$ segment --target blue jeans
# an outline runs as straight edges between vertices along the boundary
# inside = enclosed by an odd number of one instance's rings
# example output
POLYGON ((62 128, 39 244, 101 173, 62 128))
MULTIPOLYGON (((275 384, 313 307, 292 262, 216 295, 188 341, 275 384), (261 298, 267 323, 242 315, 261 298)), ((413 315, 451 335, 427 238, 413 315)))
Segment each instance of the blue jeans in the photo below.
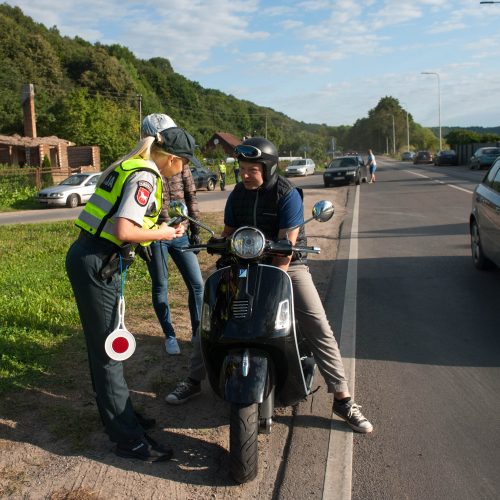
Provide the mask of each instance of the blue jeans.
POLYGON ((192 328, 192 336, 196 335, 200 321, 204 285, 197 257, 193 252, 181 253, 180 248, 189 246, 188 237, 186 233, 182 237, 169 241, 156 241, 151 244, 152 259, 148 266, 149 273, 152 281, 152 300, 155 311, 161 326, 166 337, 175 337, 175 332, 172 324, 168 296, 168 260, 169 254, 178 268, 188 289, 188 303, 192 328))

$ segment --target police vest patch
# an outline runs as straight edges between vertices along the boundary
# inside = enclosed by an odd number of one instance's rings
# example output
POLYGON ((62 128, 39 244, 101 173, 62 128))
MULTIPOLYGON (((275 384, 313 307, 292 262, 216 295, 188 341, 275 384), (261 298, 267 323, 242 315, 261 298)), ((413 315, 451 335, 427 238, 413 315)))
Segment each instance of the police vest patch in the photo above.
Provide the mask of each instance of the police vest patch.
POLYGON ((135 195, 135 199, 137 203, 141 206, 146 206, 148 202, 153 189, 152 185, 146 181, 139 181, 135 195))
POLYGON ((119 176, 118 172, 114 171, 113 171, 105 178, 100 187, 104 190, 108 192, 111 192, 117 179, 119 176))

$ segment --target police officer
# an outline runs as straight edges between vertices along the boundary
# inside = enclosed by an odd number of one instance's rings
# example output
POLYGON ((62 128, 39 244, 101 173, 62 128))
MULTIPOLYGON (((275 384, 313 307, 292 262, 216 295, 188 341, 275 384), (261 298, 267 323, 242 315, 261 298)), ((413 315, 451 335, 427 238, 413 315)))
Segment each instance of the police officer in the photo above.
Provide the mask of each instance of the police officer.
POLYGON ((170 177, 180 172, 185 164, 194 159, 193 155, 195 144, 194 138, 181 128, 174 127, 139 142, 135 149, 103 172, 94 193, 75 223, 81 230, 79 237, 71 246, 66 257, 66 268, 74 293, 86 341, 92 382, 97 404, 105 430, 112 442, 116 443, 115 453, 120 456, 150 461, 161 461, 171 459, 172 451, 155 441, 145 433, 144 427, 150 426, 154 422, 143 418, 134 411, 124 376, 122 363, 109 359, 104 348, 106 338, 116 325, 118 304, 121 286, 120 270, 124 270, 133 258, 135 244, 147 244, 152 241, 171 240, 183 235, 184 226, 169 227, 165 222, 158 226, 156 222, 162 206, 162 183, 161 176, 170 177))
POLYGON ((226 171, 226 166, 225 161, 221 159, 218 166, 220 182, 220 185, 221 191, 225 191, 226 171))
POLYGON ((239 162, 237 157, 235 157, 235 160, 233 164, 233 167, 235 179, 235 184, 239 183, 240 181, 240 169, 239 162))

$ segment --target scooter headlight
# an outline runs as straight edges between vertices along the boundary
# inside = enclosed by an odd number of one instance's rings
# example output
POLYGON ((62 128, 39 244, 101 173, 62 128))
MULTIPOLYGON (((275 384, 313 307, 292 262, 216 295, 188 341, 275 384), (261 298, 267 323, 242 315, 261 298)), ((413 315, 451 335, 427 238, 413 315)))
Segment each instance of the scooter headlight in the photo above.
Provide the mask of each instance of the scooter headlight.
POLYGON ((260 230, 249 227, 243 227, 236 230, 231 239, 232 252, 239 257, 245 259, 253 259, 259 257, 262 253, 265 247, 266 240, 264 235, 260 230))

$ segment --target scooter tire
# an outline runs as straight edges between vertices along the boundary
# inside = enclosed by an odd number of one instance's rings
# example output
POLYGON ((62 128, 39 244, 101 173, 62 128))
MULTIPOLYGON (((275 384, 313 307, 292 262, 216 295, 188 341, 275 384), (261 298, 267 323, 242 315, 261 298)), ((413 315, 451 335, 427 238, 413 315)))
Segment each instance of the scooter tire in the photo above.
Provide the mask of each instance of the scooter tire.
POLYGON ((230 467, 231 475, 236 482, 241 484, 250 481, 256 477, 258 469, 258 403, 245 406, 233 403, 231 404, 230 427, 230 467))

